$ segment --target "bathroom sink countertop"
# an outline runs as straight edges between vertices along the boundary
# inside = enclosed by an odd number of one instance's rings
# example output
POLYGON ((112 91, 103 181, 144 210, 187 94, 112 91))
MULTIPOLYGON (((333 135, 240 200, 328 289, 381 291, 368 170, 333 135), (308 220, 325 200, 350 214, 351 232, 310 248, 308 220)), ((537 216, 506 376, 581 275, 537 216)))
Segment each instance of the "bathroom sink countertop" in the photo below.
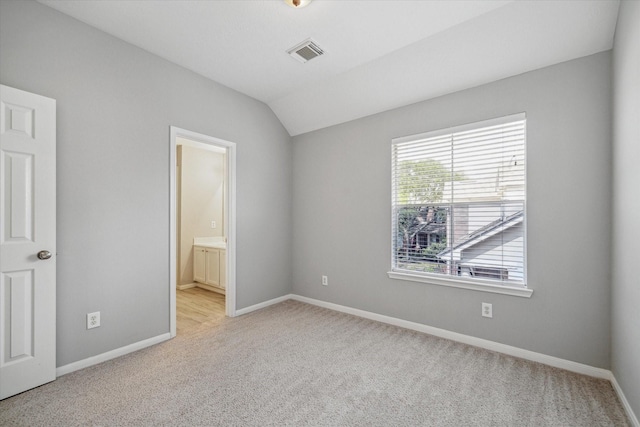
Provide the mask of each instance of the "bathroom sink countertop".
POLYGON ((222 242, 218 243, 194 243, 194 246, 206 247, 209 248, 226 249, 226 243, 222 242))
POLYGON ((194 238, 193 245, 196 246, 219 249, 226 249, 226 237, 202 237, 200 238, 194 238))

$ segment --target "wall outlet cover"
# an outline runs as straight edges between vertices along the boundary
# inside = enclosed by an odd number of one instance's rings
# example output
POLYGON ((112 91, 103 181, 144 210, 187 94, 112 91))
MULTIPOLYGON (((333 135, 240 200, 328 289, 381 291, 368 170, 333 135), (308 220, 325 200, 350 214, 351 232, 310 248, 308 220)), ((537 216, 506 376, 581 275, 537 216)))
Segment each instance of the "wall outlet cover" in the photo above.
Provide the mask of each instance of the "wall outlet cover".
POLYGON ((100 326, 100 312, 94 312, 92 313, 88 313, 87 316, 87 329, 92 329, 100 326))
POLYGON ((492 318, 492 304, 490 303, 482 303, 482 315, 483 317, 492 318))

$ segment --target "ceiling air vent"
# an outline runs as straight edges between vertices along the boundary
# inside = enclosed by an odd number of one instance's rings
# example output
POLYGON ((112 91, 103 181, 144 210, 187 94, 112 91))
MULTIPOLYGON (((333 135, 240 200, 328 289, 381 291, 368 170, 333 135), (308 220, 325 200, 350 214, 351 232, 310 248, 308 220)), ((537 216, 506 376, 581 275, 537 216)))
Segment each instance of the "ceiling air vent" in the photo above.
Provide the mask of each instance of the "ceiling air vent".
POLYGON ((288 50, 287 49, 287 53, 300 62, 305 63, 310 60, 324 54, 323 49, 319 47, 317 43, 310 39, 308 39, 288 50))

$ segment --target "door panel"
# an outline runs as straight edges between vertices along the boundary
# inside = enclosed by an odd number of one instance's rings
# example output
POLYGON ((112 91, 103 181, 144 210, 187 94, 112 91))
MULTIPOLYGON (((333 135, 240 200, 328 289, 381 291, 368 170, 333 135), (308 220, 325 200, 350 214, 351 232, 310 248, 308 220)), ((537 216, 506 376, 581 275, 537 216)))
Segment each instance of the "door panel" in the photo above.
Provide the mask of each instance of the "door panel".
POLYGON ((56 145, 56 105, 54 100, 5 86, 0 85, 0 243, 0 399, 5 398, 55 379, 56 277, 55 253, 56 249, 56 185, 55 163, 56 145), (39 259, 37 253, 44 250, 51 252, 52 256, 47 259, 39 259))
POLYGON ((33 155, 9 152, 1 151, 1 153, 4 170, 5 193, 9 200, 4 201, 5 209, 4 213, 5 217, 4 224, 5 231, 2 236, 2 243, 9 242, 18 242, 22 240, 32 241, 33 233, 33 205, 31 196, 33 193, 33 155))
POLYGON ((201 248, 194 248, 194 280, 202 283, 206 283, 206 264, 205 249, 201 248))
POLYGON ((219 286, 219 264, 220 266, 219 257, 219 251, 215 249, 206 249, 206 284, 215 286, 219 286))
POLYGON ((2 281, 2 292, 5 296, 5 304, 4 311, 8 316, 4 321, 5 337, 11 341, 5 344, 6 351, 2 356, 2 363, 7 364, 26 357, 33 357, 33 342, 34 338, 33 329, 33 308, 30 303, 33 299, 33 271, 30 270, 2 274, 6 277, 2 281))

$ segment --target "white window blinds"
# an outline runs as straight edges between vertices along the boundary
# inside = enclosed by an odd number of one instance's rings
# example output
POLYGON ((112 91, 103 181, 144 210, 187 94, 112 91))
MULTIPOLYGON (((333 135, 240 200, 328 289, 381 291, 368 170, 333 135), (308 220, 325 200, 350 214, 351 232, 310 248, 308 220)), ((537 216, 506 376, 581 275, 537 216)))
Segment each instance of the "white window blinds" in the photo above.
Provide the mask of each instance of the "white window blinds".
POLYGON ((523 113, 488 121, 412 136, 394 139, 392 143, 392 207, 393 211, 392 238, 392 271, 454 278, 511 286, 524 287, 526 270, 525 259, 525 204, 526 200, 525 163, 526 120, 523 113))

